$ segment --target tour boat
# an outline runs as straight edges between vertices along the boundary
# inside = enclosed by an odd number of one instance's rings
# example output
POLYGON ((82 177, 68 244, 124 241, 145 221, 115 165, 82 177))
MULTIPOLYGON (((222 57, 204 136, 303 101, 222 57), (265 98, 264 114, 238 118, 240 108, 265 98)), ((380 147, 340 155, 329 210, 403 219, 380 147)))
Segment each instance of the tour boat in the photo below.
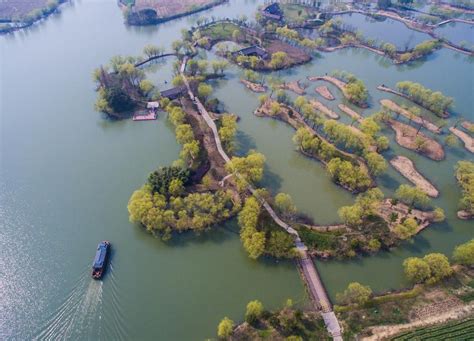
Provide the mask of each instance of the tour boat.
POLYGON ((105 270, 107 260, 109 251, 110 251, 110 242, 108 241, 103 241, 98 244, 98 245, 95 257, 92 266, 92 278, 96 279, 100 279, 102 277, 105 270))

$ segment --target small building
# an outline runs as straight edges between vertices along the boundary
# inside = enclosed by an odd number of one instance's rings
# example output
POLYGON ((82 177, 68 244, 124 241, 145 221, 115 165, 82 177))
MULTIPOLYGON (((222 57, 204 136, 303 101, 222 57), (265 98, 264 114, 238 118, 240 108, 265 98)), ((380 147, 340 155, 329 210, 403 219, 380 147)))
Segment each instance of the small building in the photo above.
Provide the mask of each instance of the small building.
POLYGON ((182 96, 186 93, 186 88, 183 84, 183 86, 180 86, 176 87, 166 90, 160 92, 161 96, 169 99, 172 100, 176 99, 182 96))
POLYGON ((283 19, 283 12, 280 7, 278 3, 273 3, 261 9, 261 13, 265 18, 273 20, 280 21, 283 19))
POLYGON ((252 56, 256 56, 264 60, 268 59, 269 57, 269 53, 264 49, 256 45, 255 45, 240 50, 233 53, 235 57, 235 55, 252 56))

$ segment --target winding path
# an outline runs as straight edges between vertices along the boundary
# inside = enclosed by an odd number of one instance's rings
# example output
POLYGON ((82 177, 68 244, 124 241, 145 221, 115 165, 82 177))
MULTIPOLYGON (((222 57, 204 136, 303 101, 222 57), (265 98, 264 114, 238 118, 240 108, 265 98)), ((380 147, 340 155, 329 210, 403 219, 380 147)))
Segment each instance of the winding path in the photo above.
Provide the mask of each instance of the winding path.
MULTIPOLYGON (((328 331, 335 341, 342 341, 342 333, 338 319, 332 309, 332 306, 314 263, 307 253, 307 248, 301 240, 297 231, 279 218, 268 202, 257 194, 256 189, 248 184, 248 189, 260 202, 270 215, 274 221, 288 233, 294 236, 295 240, 295 245, 299 252, 300 256, 298 263, 301 268, 305 280, 308 286, 314 307, 322 312, 322 316, 328 331)), ((199 99, 194 95, 184 72, 189 57, 184 57, 180 70, 181 75, 189 96, 196 106, 198 110, 211 130, 219 153, 226 163, 230 163, 230 159, 223 149, 216 125, 206 109, 199 99)), ((239 172, 234 175, 241 178, 239 172)))

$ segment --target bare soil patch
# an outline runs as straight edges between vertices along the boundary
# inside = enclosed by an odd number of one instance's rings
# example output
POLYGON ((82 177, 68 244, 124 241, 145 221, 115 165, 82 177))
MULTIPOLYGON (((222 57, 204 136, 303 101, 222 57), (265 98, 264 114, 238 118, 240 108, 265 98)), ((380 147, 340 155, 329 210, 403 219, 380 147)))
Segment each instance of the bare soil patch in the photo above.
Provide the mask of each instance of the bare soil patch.
POLYGON ((424 191, 428 195, 432 197, 437 197, 439 194, 438 190, 426 179, 417 171, 413 162, 409 158, 402 156, 397 156, 390 161, 390 162, 394 168, 417 187, 424 191))
POLYGON ((327 86, 319 86, 315 88, 315 92, 322 96, 324 98, 328 100, 334 100, 335 98, 330 91, 327 86))
POLYGON ((300 86, 299 80, 295 81, 292 81, 284 84, 279 87, 282 89, 284 89, 289 90, 299 95, 303 95, 306 93, 304 88, 300 86))
POLYGON ((271 54, 278 52, 285 52, 288 58, 287 59, 284 66, 281 68, 287 68, 292 66, 297 65, 303 64, 311 60, 311 56, 300 48, 292 46, 279 40, 271 40, 265 47, 266 51, 271 54))
POLYGON ((427 136, 420 132, 417 132, 417 129, 409 125, 390 119, 388 122, 389 126, 395 131, 396 135, 396 140, 398 144, 408 149, 415 151, 432 159, 437 161, 445 159, 445 154, 442 145, 433 139, 427 136))
POLYGON ((343 104, 339 104, 338 106, 341 111, 342 111, 355 120, 359 122, 361 122, 363 118, 362 117, 361 115, 347 106, 343 104))
POLYGON ((474 153, 474 139, 469 135, 463 131, 458 129, 454 127, 450 127, 449 130, 455 135, 463 142, 465 147, 469 152, 474 153))
POLYGON ((257 93, 261 93, 266 92, 267 88, 264 85, 251 82, 247 80, 243 79, 240 81, 250 90, 257 93))
POLYGON ((313 106, 314 109, 319 111, 328 117, 332 119, 339 119, 339 115, 338 114, 327 107, 322 103, 316 100, 313 99, 308 102, 313 106))

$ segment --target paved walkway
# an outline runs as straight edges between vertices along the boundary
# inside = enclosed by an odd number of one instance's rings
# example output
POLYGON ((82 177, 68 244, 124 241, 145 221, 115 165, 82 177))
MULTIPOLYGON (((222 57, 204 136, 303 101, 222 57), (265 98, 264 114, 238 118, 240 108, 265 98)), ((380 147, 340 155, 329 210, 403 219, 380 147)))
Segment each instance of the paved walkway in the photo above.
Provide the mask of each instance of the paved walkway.
MULTIPOLYGON (((287 232, 295 237, 295 245, 300 253, 299 265, 300 265, 311 296, 315 306, 316 310, 322 310, 322 315, 328 331, 332 336, 335 341, 342 341, 340 326, 336 316, 332 310, 331 304, 314 263, 308 255, 306 246, 301 240, 297 231, 279 218, 276 213, 267 201, 257 195, 256 189, 249 185, 248 190, 259 200, 275 222, 287 232)), ((185 67, 188 59, 185 56, 180 71, 183 81, 187 88, 189 96, 196 106, 198 110, 211 130, 219 153, 226 163, 230 163, 230 159, 224 150, 218 133, 217 126, 199 99, 194 95, 187 79, 184 73, 185 67)), ((234 176, 241 177, 237 172, 234 176)))

